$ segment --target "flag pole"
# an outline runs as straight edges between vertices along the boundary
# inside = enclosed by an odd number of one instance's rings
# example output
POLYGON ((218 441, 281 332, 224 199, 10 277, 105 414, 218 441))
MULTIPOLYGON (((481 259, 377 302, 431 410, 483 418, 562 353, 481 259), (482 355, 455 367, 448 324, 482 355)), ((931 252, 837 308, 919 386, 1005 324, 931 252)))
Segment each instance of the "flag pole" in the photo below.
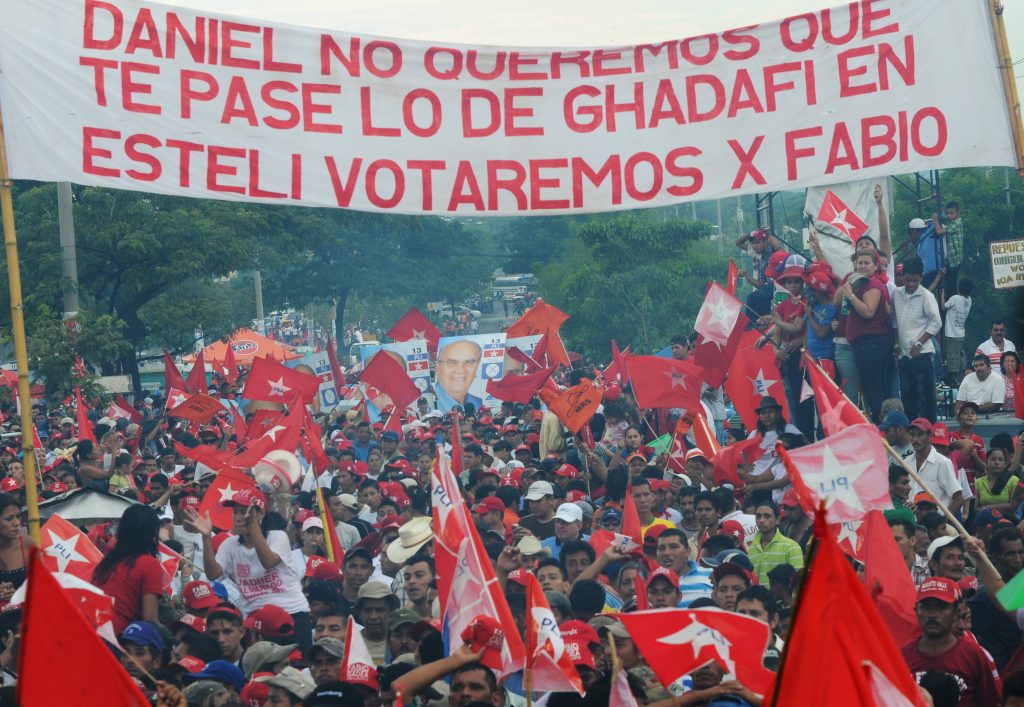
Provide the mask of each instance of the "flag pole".
MULTIPOLYGON (((898 463, 922 489, 932 497, 937 505, 947 518, 954 526, 962 537, 966 538, 970 537, 965 528, 950 510, 937 496, 917 472, 888 442, 885 438, 881 436, 881 442, 891 458, 895 459, 898 463)), ((809 355, 802 358, 807 365, 814 366, 824 378, 831 380, 830 376, 809 355)), ((836 386, 837 391, 850 405, 859 410, 840 387, 836 386)), ((980 561, 995 572, 994 567, 986 555, 981 555, 980 561)))
POLYGON ((0 208, 3 228, 12 321, 12 331, 18 375, 18 397, 21 402, 22 460, 25 476, 25 492, 29 535, 36 545, 40 544, 39 528, 40 524, 36 478, 36 468, 31 431, 33 422, 30 389, 28 357, 23 312, 22 292, 18 256, 12 194, 13 186, 8 164, 2 112, 0 107, 0 208))
POLYGON ((989 0, 989 7, 993 36, 998 54, 1000 72, 1003 84, 1007 110, 1014 141, 1016 166, 1019 175, 1024 175, 1024 128, 1021 121, 1021 106, 1016 87, 1012 56, 1010 50, 1003 17, 1005 8, 1000 0, 989 0))

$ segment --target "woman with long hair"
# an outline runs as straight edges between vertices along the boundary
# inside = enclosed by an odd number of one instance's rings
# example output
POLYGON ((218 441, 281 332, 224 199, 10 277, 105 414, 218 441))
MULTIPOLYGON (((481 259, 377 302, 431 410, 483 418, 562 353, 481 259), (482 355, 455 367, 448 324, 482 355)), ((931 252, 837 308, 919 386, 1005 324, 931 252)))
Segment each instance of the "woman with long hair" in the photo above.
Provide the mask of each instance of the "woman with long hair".
POLYGON ((158 601, 164 587, 164 573, 158 558, 158 549, 160 521, 157 511, 148 505, 138 504, 127 508, 120 519, 116 532, 116 544, 100 562, 94 570, 92 583, 114 599, 114 627, 118 634, 130 623, 136 619, 156 624, 158 620, 158 601))
POLYGON ((1004 391, 1004 401, 1002 406, 1002 410, 1012 415, 1015 415, 1015 405, 1016 391, 1014 383, 1019 363, 1019 357, 1016 351, 1006 351, 1001 355, 1000 362, 1000 371, 1003 378, 1005 386, 1004 391))
POLYGON ((29 540, 22 532, 22 520, 21 507, 17 498, 9 494, 0 494, 0 603, 8 602, 15 591, 25 580, 27 575, 26 562, 29 540))

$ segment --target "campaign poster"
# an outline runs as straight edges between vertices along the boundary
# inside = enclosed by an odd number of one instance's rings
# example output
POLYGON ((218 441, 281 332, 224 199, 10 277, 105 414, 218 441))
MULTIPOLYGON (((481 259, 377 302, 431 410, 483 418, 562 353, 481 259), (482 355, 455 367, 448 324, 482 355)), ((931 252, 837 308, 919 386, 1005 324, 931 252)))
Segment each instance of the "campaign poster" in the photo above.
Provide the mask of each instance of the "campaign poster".
POLYGON ((315 412, 332 410, 339 402, 329 358, 327 352, 315 352, 300 358, 285 361, 283 365, 318 377, 320 381, 317 398, 314 399, 313 407, 315 412))
POLYGON ((513 347, 517 348, 531 358, 536 347, 543 335, 539 334, 526 336, 509 338, 505 339, 505 353, 503 359, 503 375, 521 375, 525 373, 526 369, 526 364, 513 358, 508 354, 508 350, 513 347))
POLYGON ((504 375, 505 353, 505 337, 503 333, 440 338, 435 369, 433 389, 436 398, 435 407, 443 412, 471 403, 475 410, 493 407, 501 403, 486 393, 487 381, 500 379, 504 375))

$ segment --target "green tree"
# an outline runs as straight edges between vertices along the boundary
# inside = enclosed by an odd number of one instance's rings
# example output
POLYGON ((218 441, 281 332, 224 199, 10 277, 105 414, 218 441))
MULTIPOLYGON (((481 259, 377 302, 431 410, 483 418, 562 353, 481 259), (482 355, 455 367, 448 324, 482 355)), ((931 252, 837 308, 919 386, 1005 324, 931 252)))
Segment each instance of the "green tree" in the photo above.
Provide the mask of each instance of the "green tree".
POLYGON ((567 345, 588 354, 608 357, 609 339, 614 338, 623 346, 630 344, 637 353, 654 352, 665 346, 673 334, 690 331, 704 294, 704 284, 715 276, 724 277, 727 259, 717 254, 717 244, 705 238, 711 230, 707 223, 674 220, 663 222, 644 211, 595 220, 574 227, 567 244, 565 258, 542 267, 539 274, 542 295, 572 316, 562 328, 567 345))

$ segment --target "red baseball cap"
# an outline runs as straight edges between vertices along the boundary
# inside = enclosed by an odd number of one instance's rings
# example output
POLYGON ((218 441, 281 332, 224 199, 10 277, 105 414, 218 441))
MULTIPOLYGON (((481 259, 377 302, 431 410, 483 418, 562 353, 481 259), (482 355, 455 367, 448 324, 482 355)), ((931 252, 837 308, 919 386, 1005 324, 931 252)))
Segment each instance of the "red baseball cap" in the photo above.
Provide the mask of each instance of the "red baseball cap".
POLYGON ((926 503, 937 506, 937 502, 934 497, 927 493, 922 491, 917 493, 914 497, 913 502, 914 506, 920 503, 926 503))
POLYGON ((576 479, 580 478, 580 471, 574 466, 568 463, 564 463, 554 470, 554 473, 559 476, 572 479, 576 479))
POLYGON ((275 638, 286 638, 294 635, 295 623, 290 614, 283 609, 275 605, 266 605, 248 615, 243 622, 243 626, 257 631, 264 636, 275 638))
POLYGON ((338 472, 348 472, 354 474, 358 474, 355 462, 346 460, 339 463, 338 468, 338 472))
POLYGON ((574 666, 584 666, 593 670, 596 669, 596 663, 592 652, 586 644, 575 640, 564 640, 564 646, 565 652, 570 658, 574 666))
POLYGON ((364 477, 368 474, 368 464, 363 461, 355 461, 355 473, 357 476, 364 477))
POLYGON ((270 687, 265 681, 275 675, 270 672, 256 672, 252 676, 249 682, 244 685, 240 693, 240 697, 243 704, 247 707, 262 707, 269 699, 269 691, 270 687))
POLYGON ((237 492, 229 499, 221 502, 221 505, 230 507, 237 506, 245 508, 254 507, 261 509, 266 509, 267 504, 267 500, 264 494, 256 488, 247 488, 237 492))
POLYGON ((725 535, 733 537, 743 548, 745 542, 746 535, 743 526, 737 521, 733 520, 729 520, 721 523, 718 530, 718 535, 725 535))
POLYGON ((661 491, 668 490, 672 487, 669 482, 663 479, 650 479, 649 484, 653 491, 661 491))
POLYGON ((661 566, 652 571, 647 580, 646 586, 649 588, 654 581, 661 578, 667 579, 672 586, 678 588, 680 583, 678 575, 672 569, 661 566))
MULTIPOLYGON (((21 489, 23 486, 15 477, 4 477, 0 482, 0 491, 9 493, 21 489)), ((56 482, 53 486, 56 486, 56 484, 61 482, 56 482)), ((51 490, 53 490, 52 486, 51 490)))
POLYGON ((182 595, 185 606, 190 609, 209 609, 216 606, 220 603, 220 599, 215 593, 212 586, 209 582, 202 580, 193 580, 185 585, 182 591, 182 595))
POLYGON ((585 501, 587 497, 586 493, 584 491, 576 490, 571 491, 567 492, 566 497, 566 501, 573 503, 580 501, 585 501))
POLYGON ((503 513, 506 509, 505 505, 497 498, 493 496, 487 496, 479 501, 472 509, 475 514, 482 514, 489 512, 498 512, 503 513))
POLYGON ((932 423, 928 420, 924 418, 917 418, 912 420, 909 427, 915 427, 925 432, 932 432, 933 428, 932 423))
POLYGON ((460 636, 463 642, 470 644, 470 650, 476 652, 484 649, 480 662, 493 670, 500 670, 503 663, 502 654, 502 648, 505 642, 504 630, 498 620, 486 615, 478 615, 465 627, 460 636))
POLYGON ((600 639, 596 630, 587 623, 576 619, 564 621, 559 627, 563 639, 578 641, 585 644, 596 643, 600 643, 600 639))
POLYGON ((529 445, 525 444, 521 444, 514 448, 514 453, 522 452, 520 451, 526 452, 532 454, 532 449, 529 445))
MULTIPOLYGON (((205 620, 191 613, 185 613, 177 619, 170 625, 172 629, 180 625, 191 629, 199 633, 205 633, 206 628, 206 624, 205 620)), ((197 671, 188 671, 192 673, 197 671)))
POLYGON ((960 600, 961 596, 960 591, 955 581, 951 579, 943 577, 929 577, 923 581, 918 590, 915 604, 925 599, 937 599, 948 604, 955 604, 960 600))
POLYGON ((318 517, 311 509, 299 508, 293 516, 293 522, 297 525, 301 525, 308 519, 318 517))
MULTIPOLYGON (((68 487, 66 483, 60 481, 56 481, 51 485, 50 490, 55 493, 64 493, 68 491, 68 487)), ((21 488, 20 483, 17 488, 21 488)))
POLYGON ((388 529, 395 529, 400 528, 403 524, 403 519, 399 516, 393 513, 386 516, 373 525, 374 528, 382 532, 388 529))
POLYGON ((323 561, 313 566, 311 570, 307 567, 307 574, 313 582, 314 581, 341 582, 342 576, 340 569, 325 559, 323 561))
POLYGON ((705 453, 699 448, 694 448, 687 451, 684 457, 684 462, 693 459, 699 458, 707 461, 707 457, 705 453))
POLYGON ((951 436, 948 428, 945 424, 940 422, 935 424, 932 429, 931 440, 931 444, 948 447, 951 442, 951 436))
POLYGON ((201 671, 205 668, 206 664, 204 661, 196 657, 189 655, 187 655, 169 664, 169 667, 177 666, 187 673, 196 673, 201 671))
POLYGON ((201 503, 201 499, 197 496, 193 495, 185 495, 179 501, 179 507, 183 509, 197 509, 201 503))
POLYGON ((785 493, 781 500, 780 507, 800 507, 799 499, 795 490, 791 489, 785 493))
POLYGON ((318 568, 320 565, 329 564, 328 559, 322 556, 314 555, 307 558, 306 565, 305 577, 311 577, 314 570, 318 568))

